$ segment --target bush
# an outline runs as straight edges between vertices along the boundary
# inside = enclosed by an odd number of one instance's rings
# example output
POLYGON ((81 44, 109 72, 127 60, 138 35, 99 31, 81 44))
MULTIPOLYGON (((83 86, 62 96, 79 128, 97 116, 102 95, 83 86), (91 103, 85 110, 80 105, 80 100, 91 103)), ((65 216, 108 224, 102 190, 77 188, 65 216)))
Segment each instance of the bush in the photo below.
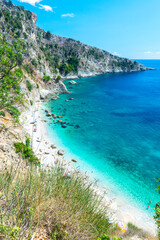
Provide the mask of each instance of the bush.
POLYGON ((49 76, 43 76, 43 80, 46 82, 50 81, 51 79, 51 77, 49 76))
POLYGON ((29 36, 25 33, 27 32, 24 32, 23 35, 26 40, 28 37, 29 36))
POLYGON ((45 36, 46 39, 50 40, 51 36, 51 32, 49 31, 48 30, 45 36))
POLYGON ((28 74, 32 74, 33 72, 33 70, 31 66, 32 65, 26 64, 24 65, 23 66, 23 67, 26 71, 28 74))
POLYGON ((40 161, 39 160, 34 153, 31 147, 30 146, 30 139, 28 138, 27 137, 25 145, 23 142, 20 142, 14 143, 15 148, 17 153, 20 153, 23 159, 27 160, 31 163, 35 164, 36 165, 40 165, 40 161))
POLYGON ((5 112, 4 111, 0 111, 0 116, 6 117, 5 116, 5 112))
POLYGON ((62 77, 58 75, 56 79, 59 81, 61 78, 62 77))
POLYGON ((27 87, 30 92, 32 91, 33 87, 33 85, 28 81, 30 80, 25 81, 27 82, 27 87))
POLYGON ((123 240, 120 236, 120 238, 115 237, 111 239, 108 235, 104 234, 101 235, 101 236, 96 239, 99 240, 123 240))
POLYGON ((37 63, 36 59, 32 59, 32 64, 37 67, 38 63, 37 63))
POLYGON ((18 118, 20 115, 21 114, 17 108, 12 106, 9 106, 7 109, 8 112, 17 120, 18 120, 18 118))

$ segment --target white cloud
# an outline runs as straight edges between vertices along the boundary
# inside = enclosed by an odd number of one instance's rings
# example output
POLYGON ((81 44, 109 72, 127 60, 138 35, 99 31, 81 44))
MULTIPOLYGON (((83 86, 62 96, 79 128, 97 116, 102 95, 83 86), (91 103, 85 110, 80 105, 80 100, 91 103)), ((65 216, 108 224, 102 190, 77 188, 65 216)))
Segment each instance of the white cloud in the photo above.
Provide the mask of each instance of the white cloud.
POLYGON ((34 6, 36 5, 34 4, 41 2, 43 0, 20 0, 18 1, 28 3, 34 6))
POLYGON ((147 54, 152 54, 152 52, 150 51, 147 51, 143 53, 147 54))
POLYGON ((160 51, 157 51, 156 54, 159 55, 160 55, 160 51))
POLYGON ((76 15, 72 13, 68 13, 66 14, 62 14, 61 17, 67 17, 74 18, 75 16, 76 15))
POLYGON ((40 7, 38 8, 43 9, 46 11, 50 11, 53 12, 53 11, 52 7, 51 7, 47 5, 45 5, 39 4, 40 7))
POLYGON ((114 52, 113 55, 119 56, 121 55, 117 52, 114 52))

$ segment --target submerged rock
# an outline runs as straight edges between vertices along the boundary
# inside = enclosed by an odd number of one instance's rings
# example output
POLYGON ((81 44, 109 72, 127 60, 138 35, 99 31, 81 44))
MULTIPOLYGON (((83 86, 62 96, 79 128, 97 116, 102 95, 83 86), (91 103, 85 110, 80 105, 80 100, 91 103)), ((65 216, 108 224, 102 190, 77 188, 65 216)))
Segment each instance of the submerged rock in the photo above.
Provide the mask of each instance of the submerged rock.
POLYGON ((69 100, 73 100, 72 96, 71 98, 70 96, 69 100))

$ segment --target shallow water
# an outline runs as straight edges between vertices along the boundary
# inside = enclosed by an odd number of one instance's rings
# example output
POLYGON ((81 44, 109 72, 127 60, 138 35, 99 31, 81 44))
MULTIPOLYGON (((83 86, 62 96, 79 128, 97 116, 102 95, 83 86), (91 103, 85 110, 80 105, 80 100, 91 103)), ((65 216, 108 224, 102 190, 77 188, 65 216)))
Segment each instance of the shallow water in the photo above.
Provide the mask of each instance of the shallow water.
POLYGON ((51 137, 57 137, 60 143, 69 148, 72 153, 76 155, 81 159, 79 163, 82 168, 87 169, 92 169, 97 177, 104 185, 109 183, 110 186, 115 193, 125 196, 137 206, 153 215, 155 201, 159 200, 158 194, 155 190, 157 186, 155 178, 160 177, 160 81, 160 60, 141 60, 140 62, 147 66, 156 68, 158 70, 132 73, 124 73, 108 74, 94 77, 79 79, 77 80, 77 85, 69 85, 67 80, 65 83, 72 93, 61 95, 61 98, 54 102, 45 103, 46 107, 57 115, 63 115, 63 121, 66 122, 66 128, 62 128, 60 123, 48 125, 48 131, 51 137), (149 200, 153 201, 148 210, 146 210, 149 200), (75 98, 66 102, 65 100, 71 97, 75 98))

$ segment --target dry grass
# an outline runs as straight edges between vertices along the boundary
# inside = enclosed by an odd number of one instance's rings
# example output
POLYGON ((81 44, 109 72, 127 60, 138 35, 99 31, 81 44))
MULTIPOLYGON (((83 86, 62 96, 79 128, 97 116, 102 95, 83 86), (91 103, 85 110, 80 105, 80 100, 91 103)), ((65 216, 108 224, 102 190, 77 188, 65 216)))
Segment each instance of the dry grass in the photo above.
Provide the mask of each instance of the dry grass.
POLYGON ((69 178, 65 179, 63 176, 63 169, 61 166, 57 166, 48 170, 44 169, 38 169, 34 167, 27 169, 29 170, 15 172, 12 168, 9 172, 7 171, 0 175, 0 240, 14 239, 17 240, 30 239, 37 227, 45 229, 48 239, 63 240, 90 239, 94 240, 98 238, 102 233, 113 234, 115 230, 114 226, 110 224, 106 218, 107 208, 104 207, 102 203, 102 199, 96 195, 93 189, 93 185, 84 180, 80 174, 74 174, 69 178))

